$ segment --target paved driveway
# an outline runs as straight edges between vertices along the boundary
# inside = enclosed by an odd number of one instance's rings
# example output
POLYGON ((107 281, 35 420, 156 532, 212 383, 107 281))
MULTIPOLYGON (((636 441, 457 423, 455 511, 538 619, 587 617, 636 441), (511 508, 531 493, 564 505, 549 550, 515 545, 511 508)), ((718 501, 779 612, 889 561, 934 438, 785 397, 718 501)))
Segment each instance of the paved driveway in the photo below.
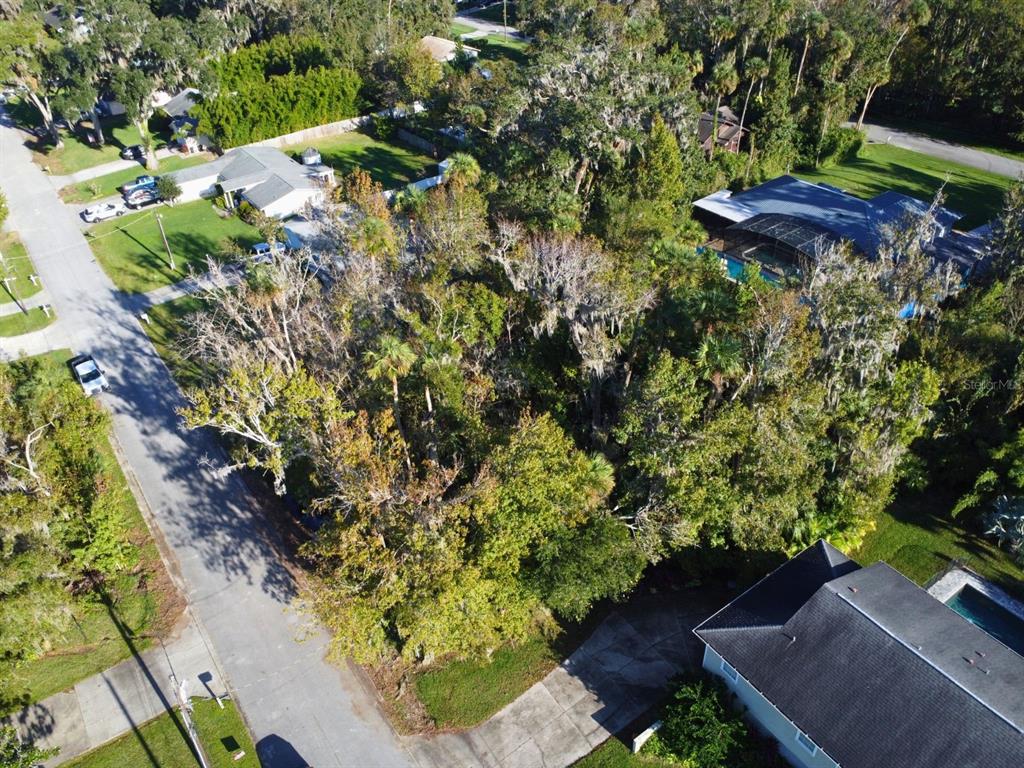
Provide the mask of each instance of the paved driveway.
POLYGON ((869 141, 879 143, 887 143, 938 158, 1002 175, 1016 178, 1024 173, 1024 162, 975 149, 936 139, 914 132, 901 130, 873 124, 864 124, 869 141))
MULTIPOLYGON (((96 262, 71 211, 61 203, 50 180, 31 161, 20 134, 0 112, 0 184, 10 203, 10 226, 18 230, 51 297, 59 318, 48 334, 48 342, 94 353, 108 371, 113 389, 103 401, 113 415, 114 432, 158 524, 178 560, 185 590, 230 687, 250 726, 265 768, 405 766, 408 762, 389 726, 377 711, 374 697, 351 670, 324 661, 326 635, 317 629, 302 642, 304 623, 290 607, 297 588, 285 565, 286 555, 255 499, 236 475, 224 477, 203 465, 205 456, 222 462, 219 448, 205 433, 183 432, 174 409, 182 403, 179 391, 130 310, 126 297, 116 291, 96 262)), ((207 670, 180 671, 179 676, 195 676, 207 670)))
POLYGON ((408 748, 420 768, 566 768, 648 712, 662 697, 674 677, 700 666, 704 645, 692 634, 692 628, 723 604, 725 597, 711 592, 687 590, 662 594, 638 594, 609 616, 566 661, 485 723, 467 731, 428 737, 406 737, 408 748))

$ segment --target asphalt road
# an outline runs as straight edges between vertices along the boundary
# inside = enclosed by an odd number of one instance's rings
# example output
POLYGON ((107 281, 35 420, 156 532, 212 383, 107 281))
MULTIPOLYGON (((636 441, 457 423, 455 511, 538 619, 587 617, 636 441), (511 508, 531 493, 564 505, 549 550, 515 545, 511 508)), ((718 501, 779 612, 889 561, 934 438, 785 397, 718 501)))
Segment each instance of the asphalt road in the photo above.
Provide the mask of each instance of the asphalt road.
POLYGON ((305 641, 305 624, 290 606, 297 592, 274 530, 238 476, 221 474, 204 467, 204 456, 223 463, 219 449, 206 433, 183 431, 174 410, 183 402, 177 387, 131 311, 131 302, 116 290, 96 262, 72 211, 61 203, 49 178, 31 160, 21 135, 0 112, 0 185, 7 197, 11 213, 9 225, 19 232, 51 297, 59 318, 50 336, 55 343, 95 354, 107 371, 112 387, 104 402, 113 415, 114 430, 156 520, 179 562, 181 576, 195 616, 212 644, 226 682, 249 723, 264 768, 404 767, 410 764, 390 728, 376 708, 374 697, 351 671, 325 662, 326 636, 316 627, 305 641))
POLYGON ((870 142, 885 143, 915 151, 934 157, 1002 175, 1016 178, 1024 174, 1024 162, 960 145, 929 137, 923 134, 867 123, 864 126, 870 142))

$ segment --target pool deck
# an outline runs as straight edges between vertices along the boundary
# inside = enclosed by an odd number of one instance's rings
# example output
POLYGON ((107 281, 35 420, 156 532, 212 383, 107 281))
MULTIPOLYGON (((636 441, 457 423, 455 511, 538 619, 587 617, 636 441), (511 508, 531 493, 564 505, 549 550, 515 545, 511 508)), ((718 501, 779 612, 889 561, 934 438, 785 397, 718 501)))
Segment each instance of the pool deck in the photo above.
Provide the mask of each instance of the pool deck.
POLYGON ((954 566, 934 582, 927 590, 929 594, 945 604, 966 586, 970 586, 1019 618, 1024 620, 1024 603, 1011 596, 1001 588, 987 581, 975 573, 961 566, 954 566))

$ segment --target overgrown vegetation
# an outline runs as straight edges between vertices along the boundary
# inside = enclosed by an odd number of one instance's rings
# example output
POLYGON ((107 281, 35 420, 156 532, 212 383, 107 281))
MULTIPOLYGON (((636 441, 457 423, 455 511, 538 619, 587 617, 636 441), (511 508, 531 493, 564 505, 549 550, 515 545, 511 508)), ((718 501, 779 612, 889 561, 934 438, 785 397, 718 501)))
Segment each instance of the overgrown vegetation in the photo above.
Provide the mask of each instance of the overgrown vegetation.
POLYGON ((744 720, 741 711, 732 706, 731 695, 720 681, 706 678, 680 684, 660 714, 662 726, 646 744, 642 752, 688 768, 782 768, 787 765, 778 753, 774 740, 759 738, 744 720))
POLYGON ((85 398, 64 367, 66 352, 0 366, 0 447, 0 511, 3 543, 0 570, 4 575, 0 611, 3 635, 0 711, 48 696, 125 658, 149 644, 148 634, 166 625, 175 600, 158 555, 108 443, 109 417, 93 402, 85 398))

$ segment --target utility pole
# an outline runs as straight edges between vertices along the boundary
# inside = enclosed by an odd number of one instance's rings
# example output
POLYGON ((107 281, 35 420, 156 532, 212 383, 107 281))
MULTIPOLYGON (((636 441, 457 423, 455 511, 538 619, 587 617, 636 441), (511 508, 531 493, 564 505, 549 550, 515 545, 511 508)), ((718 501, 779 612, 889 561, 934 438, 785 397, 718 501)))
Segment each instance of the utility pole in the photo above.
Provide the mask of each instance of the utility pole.
POLYGON ((162 222, 162 215, 158 213, 155 217, 157 221, 168 258, 169 266, 172 271, 175 271, 175 263, 174 258, 168 243, 162 222))
POLYGON ((210 768, 192 718, 192 707, 187 690, 187 680, 181 680, 180 685, 172 671, 170 678, 174 686, 180 712, 186 728, 189 738, 200 761, 202 768, 210 768))
POLYGON ((20 311, 25 315, 29 314, 28 310, 14 292, 11 285, 17 278, 12 275, 8 272, 7 263, 2 253, 0 253, 0 273, 4 274, 2 281, 4 290, 8 293, 20 311))

